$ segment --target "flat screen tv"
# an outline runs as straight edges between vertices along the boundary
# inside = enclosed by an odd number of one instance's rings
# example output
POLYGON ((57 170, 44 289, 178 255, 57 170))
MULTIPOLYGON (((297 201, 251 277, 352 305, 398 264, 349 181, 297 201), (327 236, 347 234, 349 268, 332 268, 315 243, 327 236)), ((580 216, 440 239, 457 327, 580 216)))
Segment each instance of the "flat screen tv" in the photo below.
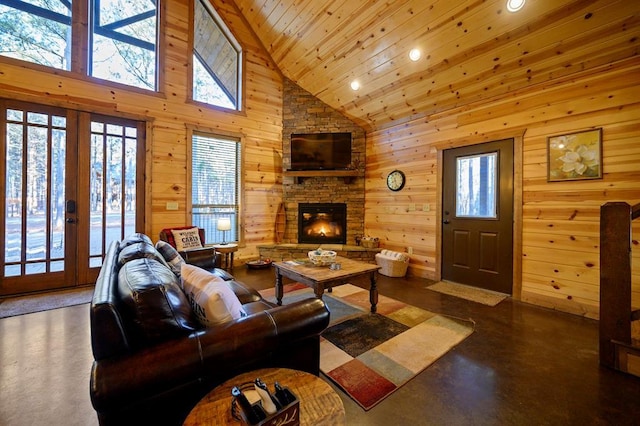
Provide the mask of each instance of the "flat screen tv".
POLYGON ((351 163, 351 152, 352 138, 351 133, 314 133, 310 134, 291 134, 291 171, 314 170, 344 170, 348 169, 351 163))

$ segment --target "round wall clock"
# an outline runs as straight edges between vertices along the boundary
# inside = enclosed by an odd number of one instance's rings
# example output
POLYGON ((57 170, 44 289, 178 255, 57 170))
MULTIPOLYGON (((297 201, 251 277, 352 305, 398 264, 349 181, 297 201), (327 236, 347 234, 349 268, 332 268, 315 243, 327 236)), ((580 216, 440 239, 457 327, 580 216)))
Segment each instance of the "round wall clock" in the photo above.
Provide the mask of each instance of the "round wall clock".
POLYGON ((399 170, 391 171, 387 177, 387 185, 390 190, 395 191, 399 191, 404 187, 406 178, 404 173, 399 170))

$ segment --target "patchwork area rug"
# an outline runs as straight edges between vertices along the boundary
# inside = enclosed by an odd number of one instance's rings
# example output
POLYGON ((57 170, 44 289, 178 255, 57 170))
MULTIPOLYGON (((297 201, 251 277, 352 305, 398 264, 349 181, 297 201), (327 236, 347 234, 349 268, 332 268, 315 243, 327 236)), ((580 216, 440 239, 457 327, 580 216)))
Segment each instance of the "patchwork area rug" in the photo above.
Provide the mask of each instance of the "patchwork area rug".
POLYGON ((456 283, 445 281, 441 281, 427 287, 428 290, 431 290, 456 297, 490 306, 495 306, 505 299, 508 295, 501 293, 456 283))
POLYGON ((82 304, 91 302, 94 290, 93 286, 76 289, 72 289, 29 295, 0 299, 0 318, 4 318, 14 316, 60 308, 82 304))
MULTIPOLYGON (((453 348, 473 332, 473 322, 448 318, 384 296, 380 295, 377 314, 370 313, 369 292, 359 287, 347 284, 333 289, 332 293, 325 292, 323 299, 331 312, 331 324, 321 336, 321 371, 365 410, 369 410, 453 348)), ((298 283, 285 288, 283 304, 314 296, 311 290, 298 283)), ((272 292, 264 291, 263 296, 273 300, 272 292)))

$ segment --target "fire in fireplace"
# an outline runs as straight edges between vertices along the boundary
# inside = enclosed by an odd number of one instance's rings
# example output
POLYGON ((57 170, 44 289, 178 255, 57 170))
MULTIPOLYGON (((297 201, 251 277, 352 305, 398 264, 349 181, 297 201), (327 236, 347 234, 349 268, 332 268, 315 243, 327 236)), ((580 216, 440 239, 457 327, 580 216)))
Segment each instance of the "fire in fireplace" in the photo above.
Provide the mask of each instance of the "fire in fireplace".
POLYGON ((333 244, 346 244, 346 203, 300 203, 298 206, 298 243, 333 244))

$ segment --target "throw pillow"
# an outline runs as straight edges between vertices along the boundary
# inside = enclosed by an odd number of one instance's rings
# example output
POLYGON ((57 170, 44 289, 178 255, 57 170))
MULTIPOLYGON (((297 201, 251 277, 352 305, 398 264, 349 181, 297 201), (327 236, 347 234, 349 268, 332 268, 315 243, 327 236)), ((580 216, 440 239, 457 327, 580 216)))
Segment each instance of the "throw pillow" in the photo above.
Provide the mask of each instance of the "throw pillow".
POLYGON ((247 316, 238 298, 226 282, 219 277, 201 268, 184 263, 181 267, 181 278, 184 290, 195 314, 202 325, 207 327, 247 316))
POLYGON ((183 229, 181 230, 175 229, 171 231, 174 237, 176 245, 176 249, 179 251, 183 251, 196 248, 202 248, 202 244, 200 240, 199 231, 197 227, 193 227, 195 228, 183 229))
POLYGON ((156 250, 160 253, 172 271, 176 276, 180 277, 181 271, 181 266, 185 261, 175 248, 165 241, 159 240, 155 246, 156 250))

